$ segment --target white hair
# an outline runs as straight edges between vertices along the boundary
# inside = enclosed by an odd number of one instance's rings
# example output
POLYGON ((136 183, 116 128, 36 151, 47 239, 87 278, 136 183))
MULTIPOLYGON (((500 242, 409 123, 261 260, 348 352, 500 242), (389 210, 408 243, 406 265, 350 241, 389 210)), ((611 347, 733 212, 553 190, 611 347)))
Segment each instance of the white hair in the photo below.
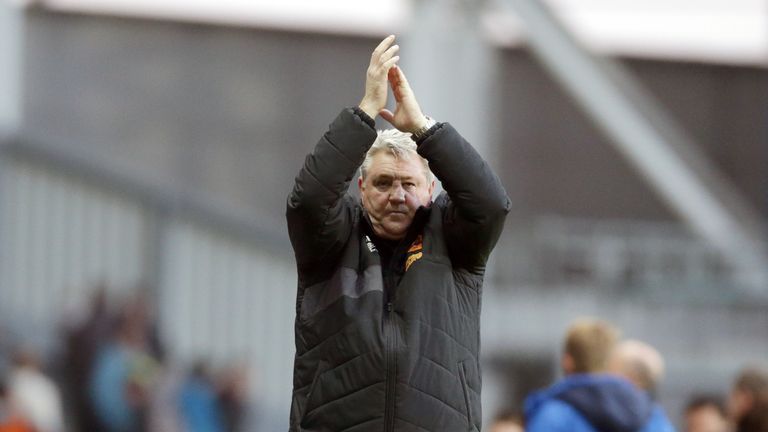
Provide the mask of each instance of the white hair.
POLYGON ((423 164, 424 172, 428 184, 434 180, 434 175, 429 168, 428 161, 417 153, 417 148, 416 144, 411 138, 411 134, 400 131, 396 129, 388 129, 377 131, 377 138, 367 152, 364 160, 360 167, 360 175, 364 179, 375 155, 382 151, 387 150, 396 158, 407 158, 416 157, 423 164))

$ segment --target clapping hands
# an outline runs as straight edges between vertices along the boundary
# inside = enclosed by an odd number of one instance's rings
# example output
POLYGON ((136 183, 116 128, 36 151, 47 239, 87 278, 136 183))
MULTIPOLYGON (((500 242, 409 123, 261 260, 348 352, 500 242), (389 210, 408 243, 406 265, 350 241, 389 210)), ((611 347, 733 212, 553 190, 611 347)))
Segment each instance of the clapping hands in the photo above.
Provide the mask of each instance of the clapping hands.
POLYGON ((390 35, 381 42, 373 52, 366 76, 365 94, 359 106, 365 112, 372 118, 379 115, 399 130, 405 132, 414 132, 424 126, 427 121, 403 72, 397 64, 400 58, 396 54, 399 50, 399 46, 393 44, 396 36, 390 35), (388 93, 386 85, 390 86, 394 95, 396 104, 394 113, 386 108, 388 93))

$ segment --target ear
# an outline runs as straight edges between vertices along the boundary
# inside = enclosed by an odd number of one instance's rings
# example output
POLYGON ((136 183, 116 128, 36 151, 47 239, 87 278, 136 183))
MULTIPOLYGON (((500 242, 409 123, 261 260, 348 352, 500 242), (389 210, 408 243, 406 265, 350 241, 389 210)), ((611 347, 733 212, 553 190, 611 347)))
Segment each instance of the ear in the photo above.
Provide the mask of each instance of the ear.
POLYGON ((359 176, 358 179, 358 187, 362 192, 363 188, 363 181, 362 176, 359 176))
POLYGON ((429 186, 428 190, 429 192, 430 200, 433 196, 434 188, 435 188, 436 182, 434 179, 429 186))

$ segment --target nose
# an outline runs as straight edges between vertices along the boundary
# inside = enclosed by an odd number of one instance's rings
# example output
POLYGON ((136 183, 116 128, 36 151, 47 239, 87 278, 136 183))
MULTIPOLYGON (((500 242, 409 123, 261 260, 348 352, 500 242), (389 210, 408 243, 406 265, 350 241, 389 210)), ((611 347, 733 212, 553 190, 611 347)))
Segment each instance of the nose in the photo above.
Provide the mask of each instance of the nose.
POLYGON ((391 192, 390 190, 389 200, 396 203, 400 203, 405 202, 405 192, 401 185, 400 187, 399 185, 397 186, 392 188, 391 192))

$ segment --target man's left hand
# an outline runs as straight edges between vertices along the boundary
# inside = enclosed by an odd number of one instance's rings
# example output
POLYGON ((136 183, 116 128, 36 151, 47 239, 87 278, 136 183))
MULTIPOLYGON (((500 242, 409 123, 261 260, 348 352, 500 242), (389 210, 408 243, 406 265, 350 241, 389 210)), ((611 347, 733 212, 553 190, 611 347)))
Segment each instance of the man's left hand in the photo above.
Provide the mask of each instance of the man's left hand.
POLYGON ((400 67, 395 65, 389 69, 388 78, 391 87, 396 101, 395 113, 383 108, 380 112, 381 117, 390 123, 400 131, 412 133, 418 131, 429 122, 423 113, 407 80, 403 72, 400 67))

